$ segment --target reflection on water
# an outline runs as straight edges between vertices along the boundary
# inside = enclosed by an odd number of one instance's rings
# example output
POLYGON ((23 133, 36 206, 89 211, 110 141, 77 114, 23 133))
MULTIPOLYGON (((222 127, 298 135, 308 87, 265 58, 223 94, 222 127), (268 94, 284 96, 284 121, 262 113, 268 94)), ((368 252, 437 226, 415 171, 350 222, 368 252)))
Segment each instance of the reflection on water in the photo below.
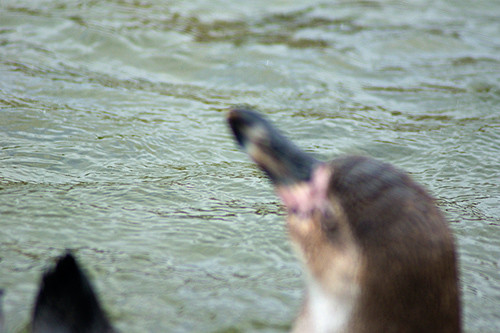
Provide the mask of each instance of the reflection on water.
POLYGON ((497 306, 500 302, 499 278, 500 238, 499 184, 500 146, 500 29, 498 23, 499 3, 491 0, 470 3, 463 1, 256 1, 248 3, 225 1, 127 1, 69 2, 3 1, 0 6, 0 212, 2 228, 0 235, 0 287, 6 288, 5 308, 8 331, 19 332, 27 323, 39 275, 48 262, 65 248, 73 249, 89 271, 116 326, 126 332, 247 331, 286 332, 301 301, 301 271, 287 243, 282 210, 267 181, 234 145, 224 123, 225 109, 233 103, 256 104, 300 145, 324 160, 345 153, 368 154, 403 167, 431 190, 450 220, 458 240, 463 286, 465 325, 468 332, 497 332, 500 328, 497 306))

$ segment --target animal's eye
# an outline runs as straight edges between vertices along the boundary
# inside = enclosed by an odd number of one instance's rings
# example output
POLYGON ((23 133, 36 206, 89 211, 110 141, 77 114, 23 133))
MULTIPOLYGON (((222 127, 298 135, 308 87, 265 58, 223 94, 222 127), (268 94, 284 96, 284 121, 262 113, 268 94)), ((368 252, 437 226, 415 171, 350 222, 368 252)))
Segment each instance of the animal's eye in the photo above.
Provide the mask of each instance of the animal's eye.
POLYGON ((326 208, 327 209, 318 210, 317 214, 321 215, 319 217, 321 222, 321 226, 324 231, 328 233, 331 233, 336 232, 339 226, 338 216, 330 209, 326 208))

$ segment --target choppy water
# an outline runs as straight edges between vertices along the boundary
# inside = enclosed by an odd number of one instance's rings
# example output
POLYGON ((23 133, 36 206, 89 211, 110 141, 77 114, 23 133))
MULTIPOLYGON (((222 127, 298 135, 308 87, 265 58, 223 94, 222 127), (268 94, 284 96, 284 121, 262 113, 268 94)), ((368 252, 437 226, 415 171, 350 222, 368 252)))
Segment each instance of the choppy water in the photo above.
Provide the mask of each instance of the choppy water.
POLYGON ((71 247, 89 272, 115 325, 124 332, 286 332, 301 301, 301 270, 289 248, 284 227, 283 213, 266 179, 234 145, 224 122, 225 108, 234 103, 247 103, 258 106, 301 146, 325 160, 344 153, 363 153, 388 161, 407 170, 437 197, 456 235, 460 257, 466 332, 500 332, 500 2, 494 0, 380 1, 79 1, 0 1, 0 287, 6 288, 5 307, 8 332, 20 332, 26 326, 40 274, 52 258, 71 247))

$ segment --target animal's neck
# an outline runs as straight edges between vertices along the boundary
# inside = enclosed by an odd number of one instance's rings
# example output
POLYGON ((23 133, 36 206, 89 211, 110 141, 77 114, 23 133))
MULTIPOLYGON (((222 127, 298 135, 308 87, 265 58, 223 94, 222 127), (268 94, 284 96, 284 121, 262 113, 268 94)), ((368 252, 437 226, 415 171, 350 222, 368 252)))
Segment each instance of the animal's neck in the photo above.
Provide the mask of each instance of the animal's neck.
POLYGON ((328 294, 317 282, 311 281, 308 285, 308 297, 306 305, 310 323, 311 323, 311 332, 318 333, 334 333, 345 332, 353 311, 356 299, 355 295, 349 294, 328 294))

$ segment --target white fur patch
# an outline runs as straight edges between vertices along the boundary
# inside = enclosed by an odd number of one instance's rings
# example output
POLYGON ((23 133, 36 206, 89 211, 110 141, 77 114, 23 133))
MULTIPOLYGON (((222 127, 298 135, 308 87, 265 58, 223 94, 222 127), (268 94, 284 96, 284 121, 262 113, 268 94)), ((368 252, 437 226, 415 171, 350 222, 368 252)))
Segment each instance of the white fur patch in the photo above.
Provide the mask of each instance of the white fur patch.
POLYGON ((352 311, 354 303, 354 297, 337 297, 329 295, 322 290, 321 286, 314 282, 309 284, 309 300, 308 308, 310 316, 310 320, 313 327, 313 332, 318 333, 331 333, 342 332, 346 327, 352 311))

